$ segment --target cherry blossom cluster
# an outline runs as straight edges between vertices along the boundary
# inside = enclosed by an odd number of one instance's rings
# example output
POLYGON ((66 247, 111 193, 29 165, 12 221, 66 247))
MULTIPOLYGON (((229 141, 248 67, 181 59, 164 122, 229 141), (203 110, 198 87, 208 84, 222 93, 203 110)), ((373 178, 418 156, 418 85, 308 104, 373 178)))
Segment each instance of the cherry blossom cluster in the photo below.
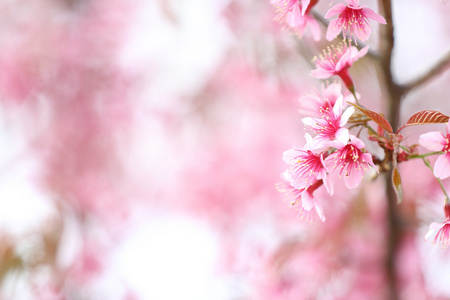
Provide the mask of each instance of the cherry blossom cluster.
POLYGON ((364 151, 365 145, 363 141, 350 133, 346 126, 349 119, 355 111, 355 107, 349 107, 344 100, 349 100, 353 96, 348 93, 343 93, 340 83, 333 83, 323 89, 322 93, 316 91, 312 94, 303 96, 299 99, 303 105, 313 109, 311 116, 301 119, 305 126, 315 133, 314 138, 306 132, 306 145, 302 148, 294 148, 287 151, 283 154, 283 160, 290 166, 283 175, 286 183, 280 186, 280 190, 286 192, 292 203, 299 207, 302 217, 309 218, 313 207, 322 221, 326 221, 322 207, 313 197, 313 192, 323 185, 331 196, 333 192, 332 172, 344 178, 345 184, 349 189, 355 188, 359 185, 366 170, 378 170, 373 162, 371 154, 364 151))
MULTIPOLYGON (((340 33, 342 32, 344 39, 357 37, 360 41, 366 41, 372 32, 370 25, 370 19, 382 24, 386 24, 386 20, 371 9, 361 5, 359 0, 345 0, 347 4, 341 3, 334 6, 326 13, 325 18, 327 19, 335 17, 329 24, 326 35, 327 40, 331 41, 340 33)), ((272 0, 272 3, 275 7, 278 14, 276 19, 284 24, 289 29, 299 37, 302 37, 307 26, 309 27, 315 40, 320 40, 320 28, 318 23, 312 14, 311 9, 320 1, 316 0, 272 0)))
MULTIPOLYGON (((412 115, 405 124, 395 131, 384 115, 366 108, 359 103, 360 96, 357 92, 349 70, 355 62, 369 53, 369 46, 358 47, 357 41, 366 42, 372 33, 371 20, 383 24, 387 23, 385 18, 366 6, 360 5, 360 0, 346 0, 331 7, 325 15, 325 19, 332 19, 328 22, 320 21, 327 25, 326 39, 332 41, 341 33, 343 41, 337 44, 329 46, 312 60, 316 68, 309 74, 318 79, 326 80, 339 77, 345 88, 338 82, 328 83, 320 90, 300 97, 301 113, 308 115, 301 120, 305 126, 312 134, 305 133, 306 143, 304 147, 290 149, 284 152, 283 159, 289 168, 282 174, 284 181, 277 187, 299 211, 301 218, 307 219, 313 216, 313 210, 323 222, 326 219, 320 201, 313 196, 316 190, 324 186, 327 192, 332 196, 336 177, 343 178, 343 182, 349 190, 358 187, 366 174, 390 173, 392 186, 397 196, 398 204, 402 201, 403 193, 398 163, 414 159, 422 159, 426 166, 430 168, 440 185, 445 196, 444 207, 445 223, 432 223, 425 238, 431 237, 437 230, 434 241, 445 247, 450 239, 450 201, 441 180, 450 177, 450 124, 449 117, 437 111, 429 110, 421 111, 412 115), (405 127, 418 125, 447 123, 447 130, 446 134, 435 131, 420 135, 419 144, 432 152, 419 155, 417 143, 409 147, 403 142, 407 139, 400 133, 405 127), (360 135, 363 130, 367 130, 367 139, 377 143, 384 151, 384 158, 375 157, 367 151, 365 143, 360 135), (439 155, 433 167, 426 157, 432 155, 439 155), (371 127, 372 122, 376 124, 376 128, 371 127)), ((317 16, 311 9, 319 2, 316 0, 272 0, 277 12, 277 19, 301 39, 307 26, 311 29, 313 40, 320 40, 320 29, 317 16)))

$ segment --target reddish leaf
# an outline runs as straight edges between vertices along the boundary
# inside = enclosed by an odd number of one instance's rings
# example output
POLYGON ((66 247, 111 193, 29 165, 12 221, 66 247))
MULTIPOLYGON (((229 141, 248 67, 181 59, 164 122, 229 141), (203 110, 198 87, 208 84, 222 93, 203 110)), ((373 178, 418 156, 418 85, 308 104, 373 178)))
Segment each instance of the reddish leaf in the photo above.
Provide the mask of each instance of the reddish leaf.
POLYGON ((447 123, 449 119, 449 117, 445 115, 438 111, 430 110, 426 110, 415 113, 408 120, 405 126, 421 125, 428 124, 447 123))
POLYGON ((392 174, 392 183, 397 196, 397 203, 401 203, 402 202, 403 194, 401 179, 401 177, 397 167, 395 167, 392 174))
POLYGON ((380 114, 376 112, 364 108, 356 104, 355 104, 348 102, 359 110, 376 123, 381 127, 390 133, 393 133, 393 130, 391 126, 387 120, 380 114))

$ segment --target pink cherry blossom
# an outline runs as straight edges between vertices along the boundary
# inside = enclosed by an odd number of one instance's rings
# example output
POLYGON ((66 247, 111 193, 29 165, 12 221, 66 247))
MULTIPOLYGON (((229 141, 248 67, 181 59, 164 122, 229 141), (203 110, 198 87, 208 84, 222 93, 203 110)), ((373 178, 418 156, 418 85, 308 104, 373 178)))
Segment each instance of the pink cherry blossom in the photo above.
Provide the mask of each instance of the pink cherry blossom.
POLYGON ((334 163, 334 169, 340 168, 339 176, 340 175, 344 174, 345 182, 346 186, 350 189, 356 188, 360 183, 364 174, 365 169, 376 168, 373 162, 371 154, 362 151, 365 146, 363 141, 354 136, 350 135, 350 141, 346 144, 335 144, 338 150, 330 155, 326 160, 327 167, 331 167, 334 163))
POLYGON ((349 139, 349 130, 343 127, 347 122, 350 117, 354 111, 353 107, 349 108, 342 114, 343 98, 342 94, 337 100, 332 109, 328 107, 318 110, 322 118, 316 118, 308 117, 302 119, 303 123, 313 130, 317 135, 315 139, 322 142, 326 142, 330 141, 337 140, 344 144, 346 144, 349 139))
POLYGON ((448 243, 450 235, 450 220, 447 220, 446 222, 440 223, 433 222, 429 227, 429 229, 425 237, 425 239, 427 239, 434 234, 437 229, 437 234, 436 234, 433 242, 438 244, 443 247, 446 247, 448 243))
POLYGON ((369 19, 376 21, 382 24, 386 24, 386 20, 381 16, 373 11, 372 9, 359 5, 359 0, 346 0, 347 6, 342 3, 337 4, 330 9, 325 16, 325 18, 330 18, 338 15, 338 18, 331 21, 328 27, 326 37, 329 41, 333 40, 342 30, 344 40, 348 37, 351 39, 353 35, 362 41, 364 41, 368 39, 372 31, 369 19))
POLYGON ((271 2, 275 7, 278 14, 276 18, 279 22, 286 24, 288 28, 300 38, 303 36, 305 30, 308 25, 312 33, 313 37, 316 41, 320 40, 320 27, 317 21, 312 17, 309 14, 310 9, 319 1, 317 0, 307 0, 303 1, 295 0, 275 0, 271 2))
POLYGON ((298 211, 301 219, 312 219, 312 209, 313 207, 320 219, 321 219, 324 223, 326 219, 323 213, 323 208, 319 203, 313 196, 313 192, 324 183, 322 180, 315 180, 313 184, 307 189, 298 189, 293 187, 290 183, 291 179, 289 174, 286 171, 283 175, 285 181, 277 185, 277 190, 285 194, 286 200, 290 201, 291 205, 295 207, 298 211))
POLYGON ((344 108, 346 103, 354 100, 353 96, 350 92, 346 91, 342 92, 342 87, 340 83, 335 82, 325 87, 322 86, 321 91, 314 89, 312 93, 306 94, 299 98, 301 108, 299 112, 306 115, 310 115, 314 117, 321 117, 320 111, 324 109, 328 108, 332 109, 336 102, 339 97, 343 95, 344 101, 344 108))
POLYGON ((354 62, 365 55, 368 51, 368 45, 359 51, 355 46, 348 46, 344 43, 340 43, 337 47, 332 46, 323 51, 323 55, 314 58, 313 60, 316 65, 316 69, 311 71, 311 75, 319 79, 327 79, 334 75, 338 75, 343 81, 346 87, 350 89, 353 87, 353 82, 347 70, 352 66, 354 62))
POLYGON ((434 167, 434 174, 437 178, 444 179, 450 177, 450 152, 449 154, 450 146, 450 120, 446 127, 447 132, 445 136, 441 133, 436 131, 431 132, 420 135, 419 143, 426 148, 433 151, 441 151, 445 153, 441 155, 437 158, 434 167))
MULTIPOLYGON (((425 239, 427 239, 434 234, 437 229, 437 233, 435 236, 433 243, 437 243, 442 247, 446 247, 448 243, 450 235, 450 206, 449 202, 444 204, 444 209, 445 217, 446 221, 442 223, 433 222, 429 227, 429 229, 426 235, 425 234, 425 239)), ((448 201, 448 199, 445 200, 448 201)))
POLYGON ((283 160, 290 165, 290 169, 288 171, 290 183, 295 189, 307 189, 318 180, 323 180, 328 192, 332 195, 332 186, 327 180, 327 169, 326 169, 323 157, 323 153, 316 153, 315 148, 318 146, 317 141, 313 140, 309 134, 305 134, 305 138, 308 139, 304 149, 293 148, 283 153, 283 160))

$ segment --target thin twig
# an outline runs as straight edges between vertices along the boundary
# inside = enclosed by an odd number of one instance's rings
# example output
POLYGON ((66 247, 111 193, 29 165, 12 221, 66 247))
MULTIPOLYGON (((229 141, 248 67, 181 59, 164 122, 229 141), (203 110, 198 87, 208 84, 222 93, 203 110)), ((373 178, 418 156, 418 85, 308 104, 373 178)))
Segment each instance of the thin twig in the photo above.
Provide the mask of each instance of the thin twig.
POLYGON ((446 69, 450 67, 450 51, 448 51, 445 56, 444 56, 427 72, 415 80, 409 83, 402 86, 403 90, 405 94, 418 87, 426 83, 434 78, 438 75, 445 71, 446 69))

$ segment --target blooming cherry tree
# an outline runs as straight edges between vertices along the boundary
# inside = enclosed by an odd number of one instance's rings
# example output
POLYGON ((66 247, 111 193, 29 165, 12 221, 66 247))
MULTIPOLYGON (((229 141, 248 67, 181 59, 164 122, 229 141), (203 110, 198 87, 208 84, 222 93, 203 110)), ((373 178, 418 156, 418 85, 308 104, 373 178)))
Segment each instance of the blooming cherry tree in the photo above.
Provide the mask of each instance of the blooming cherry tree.
MULTIPOLYGON (((443 193, 445 219, 443 223, 433 222, 430 226, 425 238, 434 237, 434 242, 446 247, 450 239, 450 199, 442 181, 450 176, 450 123, 448 115, 435 110, 422 110, 410 116, 404 125, 400 125, 400 109, 403 98, 413 89, 432 79, 441 71, 450 65, 450 54, 441 60, 434 68, 416 80, 403 85, 395 82, 391 72, 391 66, 394 41, 391 1, 379 1, 380 8, 386 15, 379 14, 367 6, 361 5, 359 0, 346 0, 333 6, 325 15, 323 20, 318 14, 311 13, 312 2, 290 1, 291 5, 297 6, 295 15, 299 18, 309 14, 316 17, 327 28, 326 39, 332 42, 342 31, 343 41, 338 46, 330 45, 324 51, 313 58, 315 68, 310 72, 311 76, 322 80, 339 76, 350 94, 345 94, 339 83, 329 84, 319 92, 300 96, 301 113, 306 115, 302 120, 307 129, 312 130, 315 136, 306 135, 307 142, 304 148, 295 148, 284 152, 283 159, 289 166, 284 176, 285 181, 278 190, 284 193, 299 210, 302 215, 308 215, 314 207, 321 220, 325 222, 324 211, 328 207, 319 205, 319 199, 313 198, 313 192, 324 185, 331 196, 333 186, 340 185, 339 181, 331 181, 335 174, 343 179, 346 189, 356 189, 361 185, 364 177, 374 179, 384 175, 387 190, 388 212, 391 236, 388 240, 390 249, 388 261, 394 259, 397 254, 394 234, 400 230, 398 223, 399 217, 395 203, 402 203, 404 195, 399 164, 414 160, 421 160, 431 170, 443 193), (388 110, 386 114, 369 109, 370 104, 365 101, 366 95, 357 91, 350 72, 355 62, 368 56, 381 72, 380 83, 385 90, 388 110), (447 123, 446 134, 436 131, 421 134, 418 143, 407 144, 408 138, 401 133, 406 128, 412 126, 447 123), (368 45, 358 46, 357 41, 366 42, 372 33, 371 20, 388 26, 383 28, 380 38, 382 42, 379 49, 369 49, 368 45), (418 144, 433 152, 419 153, 418 144), (433 167, 427 157, 438 156, 433 167), (369 147, 368 143, 376 143, 369 147), (332 18, 329 23, 325 20, 332 18)), ((394 266, 389 265, 387 272, 396 280, 394 266)), ((396 300, 396 286, 390 289, 396 300)))

